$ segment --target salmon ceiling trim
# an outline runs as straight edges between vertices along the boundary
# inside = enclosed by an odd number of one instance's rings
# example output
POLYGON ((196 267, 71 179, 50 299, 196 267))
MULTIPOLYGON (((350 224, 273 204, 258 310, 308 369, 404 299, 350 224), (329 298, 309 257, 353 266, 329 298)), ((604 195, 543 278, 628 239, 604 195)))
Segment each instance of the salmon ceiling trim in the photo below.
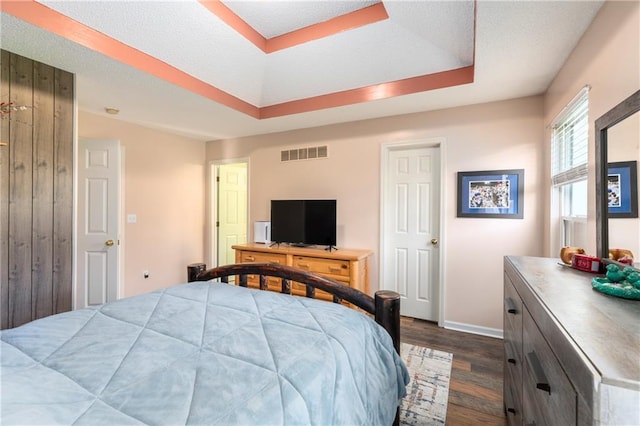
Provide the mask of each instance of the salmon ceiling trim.
MULTIPOLYGON (((257 107, 218 88, 194 77, 169 64, 104 34, 50 8, 34 0, 23 0, 13 1, 1 0, 0 5, 1 11, 113 59, 240 112, 258 119, 266 119, 377 100, 442 88, 471 83, 474 81, 474 65, 461 68, 394 81, 261 107, 257 107)), ((272 39, 286 36, 306 29, 310 26, 272 39)), ((222 3, 210 1, 206 3, 222 3)), ((293 37, 309 37, 304 35, 293 37)))
POLYGON ((219 0, 198 0, 202 5, 231 27, 246 39, 267 54, 319 39, 384 20, 390 18, 382 2, 318 23, 268 39, 263 36, 224 4, 219 0))
POLYGON ((349 90, 267 106, 260 108, 260 119, 271 118, 347 105, 372 101, 420 92, 471 83, 474 81, 474 65, 457 69, 410 78, 349 90))
POLYGON ((0 10, 24 21, 53 33, 120 62, 128 65, 173 84, 239 111, 255 118, 259 118, 259 108, 207 83, 200 80, 154 57, 110 37, 62 14, 34 0, 9 1, 2 0, 0 4, 0 10))

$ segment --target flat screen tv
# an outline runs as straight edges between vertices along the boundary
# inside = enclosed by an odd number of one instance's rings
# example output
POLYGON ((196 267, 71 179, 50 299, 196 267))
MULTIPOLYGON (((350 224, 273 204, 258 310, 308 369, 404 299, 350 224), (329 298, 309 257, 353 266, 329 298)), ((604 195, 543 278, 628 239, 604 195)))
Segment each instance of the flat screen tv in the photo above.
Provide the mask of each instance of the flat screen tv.
POLYGON ((300 246, 325 245, 330 249, 336 245, 336 200, 271 200, 271 241, 278 244, 283 243, 300 246))

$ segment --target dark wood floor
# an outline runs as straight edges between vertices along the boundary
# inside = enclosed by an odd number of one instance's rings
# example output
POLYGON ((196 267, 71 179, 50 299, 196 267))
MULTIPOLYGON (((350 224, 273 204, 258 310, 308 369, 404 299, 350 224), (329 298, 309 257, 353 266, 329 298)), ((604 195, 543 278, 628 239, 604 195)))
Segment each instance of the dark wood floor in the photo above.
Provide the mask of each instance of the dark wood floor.
POLYGON ((401 317, 401 341, 453 353, 453 361, 448 402, 446 424, 455 426, 462 425, 506 425, 507 421, 503 406, 503 340, 489 337, 448 330, 439 327, 434 323, 411 318, 401 317))

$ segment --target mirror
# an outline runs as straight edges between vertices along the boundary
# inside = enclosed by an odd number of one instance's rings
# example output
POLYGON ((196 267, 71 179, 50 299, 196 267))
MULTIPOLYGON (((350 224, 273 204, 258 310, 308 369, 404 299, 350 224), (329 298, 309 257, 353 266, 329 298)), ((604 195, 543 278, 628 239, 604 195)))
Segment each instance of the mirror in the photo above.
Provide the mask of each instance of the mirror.
MULTIPOLYGON (((596 179, 596 209, 597 255, 602 258, 609 258, 609 248, 622 248, 632 250, 637 267, 640 260, 640 220, 638 216, 638 198, 636 193, 628 193, 632 186, 637 190, 638 179, 637 166, 640 162, 640 89, 595 121, 596 179), (618 213, 609 215, 610 189, 618 189, 618 183, 621 191, 625 192, 626 201, 624 214, 618 213), (618 174, 618 167, 609 182, 609 163, 615 163, 623 162, 622 174, 618 174), (637 170, 634 177, 633 169, 637 170)), ((614 197, 612 204, 620 204, 614 197)))

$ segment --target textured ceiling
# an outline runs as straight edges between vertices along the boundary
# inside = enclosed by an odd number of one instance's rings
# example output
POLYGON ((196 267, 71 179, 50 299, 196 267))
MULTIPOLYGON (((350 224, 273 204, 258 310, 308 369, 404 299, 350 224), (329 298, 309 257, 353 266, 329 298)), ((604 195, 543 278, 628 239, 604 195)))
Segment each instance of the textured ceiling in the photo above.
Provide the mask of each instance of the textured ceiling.
POLYGON ((238 1, 222 0, 223 3, 265 38, 271 38, 315 24, 332 19, 381 2, 377 0, 337 1, 302 0, 298 1, 238 1))
POLYGON ((121 109, 117 118, 205 140, 242 136, 465 105, 543 93, 601 6, 601 2, 589 1, 477 1, 343 1, 195 1, 32 1, 14 2, 3 0, 0 32, 2 48, 76 73, 79 108, 104 115, 105 105, 121 109), (283 40, 292 44, 269 52, 269 43, 283 40))

